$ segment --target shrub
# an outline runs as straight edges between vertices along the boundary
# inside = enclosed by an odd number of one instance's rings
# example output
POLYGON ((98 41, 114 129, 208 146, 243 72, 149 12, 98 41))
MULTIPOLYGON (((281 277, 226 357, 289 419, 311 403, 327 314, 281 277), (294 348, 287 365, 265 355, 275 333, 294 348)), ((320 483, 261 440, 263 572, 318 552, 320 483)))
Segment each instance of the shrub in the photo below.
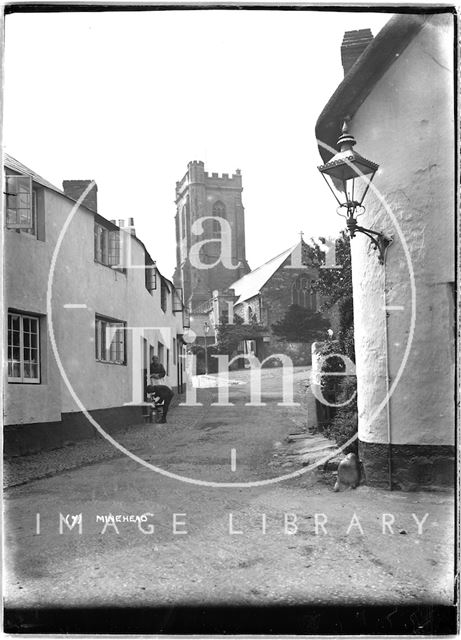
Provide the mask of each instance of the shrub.
MULTIPOLYGON (((325 399, 332 404, 340 404, 348 402, 344 406, 330 407, 324 412, 327 422, 323 424, 321 431, 325 436, 335 440, 339 447, 343 445, 358 431, 358 418, 356 392, 357 385, 355 376, 329 376, 328 373, 343 373, 345 369, 344 360, 332 357, 327 360, 322 367, 322 392, 325 399), (350 402, 346 401, 353 398, 350 402)), ((343 353, 349 357, 348 351, 352 349, 352 356, 354 347, 353 338, 353 327, 348 327, 342 334, 339 340, 325 342, 319 353, 323 356, 336 353, 343 353)), ((346 453, 352 452, 357 453, 357 439, 345 448, 346 453)))
MULTIPOLYGON (((336 397, 336 402, 339 404, 348 400, 352 397, 354 398, 345 405, 336 409, 335 414, 330 425, 326 426, 323 431, 326 436, 335 440, 338 446, 342 446, 352 437, 357 433, 358 427, 358 417, 356 393, 356 378, 349 376, 342 378, 340 390, 336 397)), ((358 444, 356 439, 344 449, 345 453, 353 452, 358 454, 358 444)))
POLYGON ((279 341, 298 342, 310 343, 322 338, 326 335, 326 331, 330 325, 328 319, 324 318, 321 313, 312 311, 298 305, 293 304, 289 306, 283 318, 272 325, 272 331, 278 337, 279 341))
MULTIPOLYGON (((326 342, 321 352, 323 356, 332 353, 344 354, 355 363, 352 277, 350 253, 350 240, 346 233, 342 232, 341 237, 337 240, 336 247, 337 259, 343 268, 337 270, 325 269, 320 271, 319 278, 316 284, 317 291, 321 294, 323 301, 322 308, 326 310, 330 309, 337 304, 339 313, 339 329, 336 340, 326 342)), ((329 407, 323 411, 326 417, 322 431, 326 436, 332 438, 341 446, 357 433, 358 427, 358 418, 356 392, 356 376, 346 376, 342 377, 325 375, 322 379, 322 391, 328 402, 340 404, 355 396, 352 400, 342 407, 329 407)), ((344 362, 339 358, 330 358, 322 369, 326 374, 334 372, 344 372, 344 362)), ((357 453, 357 439, 344 451, 357 453)), ((320 255, 320 248, 316 245, 317 254, 320 255)))

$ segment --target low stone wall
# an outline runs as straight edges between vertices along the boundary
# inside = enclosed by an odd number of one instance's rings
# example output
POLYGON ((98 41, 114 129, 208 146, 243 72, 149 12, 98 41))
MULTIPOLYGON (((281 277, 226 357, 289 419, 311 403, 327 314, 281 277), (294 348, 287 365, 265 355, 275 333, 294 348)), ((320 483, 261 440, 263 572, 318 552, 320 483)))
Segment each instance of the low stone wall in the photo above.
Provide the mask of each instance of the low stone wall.
POLYGON ((368 486, 390 488, 390 476, 392 480, 392 489, 408 491, 454 487, 455 479, 455 448, 447 445, 392 445, 389 457, 389 444, 369 443, 359 441, 359 456, 363 464, 364 480, 368 486), (389 458, 391 472, 389 474, 389 458))
MULTIPOLYGON (((309 366, 311 363, 311 343, 305 343, 279 341, 273 338, 272 338, 271 342, 264 343, 264 359, 272 354, 284 354, 291 358, 293 366, 309 366)), ((267 364, 263 366, 280 366, 280 362, 274 359, 267 364)))

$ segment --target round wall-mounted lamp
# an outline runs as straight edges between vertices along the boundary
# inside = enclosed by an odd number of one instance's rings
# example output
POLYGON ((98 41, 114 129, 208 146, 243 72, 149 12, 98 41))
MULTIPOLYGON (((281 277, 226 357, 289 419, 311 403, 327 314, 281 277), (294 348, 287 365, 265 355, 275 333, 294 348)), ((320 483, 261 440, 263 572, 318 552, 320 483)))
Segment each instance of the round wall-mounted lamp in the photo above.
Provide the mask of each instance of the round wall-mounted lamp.
POLYGON ((357 232, 363 233, 369 237, 375 250, 377 250, 380 263, 384 263, 385 249, 392 240, 381 233, 357 225, 357 217, 363 214, 365 210, 363 203, 372 180, 378 169, 379 165, 365 158, 352 149, 357 140, 348 131, 347 122, 345 121, 337 144, 340 150, 329 162, 318 167, 338 204, 337 213, 346 219, 347 228, 351 238, 354 238, 357 232), (338 198, 337 192, 341 195, 338 198))

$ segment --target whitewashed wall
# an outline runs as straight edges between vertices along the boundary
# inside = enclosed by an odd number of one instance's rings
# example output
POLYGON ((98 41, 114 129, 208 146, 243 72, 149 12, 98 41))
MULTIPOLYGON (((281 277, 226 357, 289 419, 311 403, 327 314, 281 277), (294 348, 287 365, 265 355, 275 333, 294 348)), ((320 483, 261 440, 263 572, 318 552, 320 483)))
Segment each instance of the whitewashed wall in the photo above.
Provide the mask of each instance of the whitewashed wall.
POLYGON ((369 443, 387 443, 390 429, 393 444, 454 444, 454 316, 452 286, 454 279, 454 118, 453 94, 452 31, 446 16, 434 16, 381 78, 353 117, 350 129, 357 140, 356 151, 381 165, 373 183, 396 218, 409 251, 411 267, 407 262, 403 244, 395 225, 377 194, 370 192, 365 203, 368 213, 359 219, 359 224, 394 235, 394 242, 388 249, 385 269, 380 265, 366 238, 360 235, 351 242, 352 253, 358 387, 359 440, 369 443), (404 308, 387 311, 390 388, 401 371, 401 376, 387 408, 385 400, 387 391, 386 334, 386 305, 404 308), (411 275, 415 277, 416 305, 412 309, 411 275), (406 364, 402 365, 407 343, 412 338, 411 347, 406 364), (411 327, 414 310, 414 333, 411 327))

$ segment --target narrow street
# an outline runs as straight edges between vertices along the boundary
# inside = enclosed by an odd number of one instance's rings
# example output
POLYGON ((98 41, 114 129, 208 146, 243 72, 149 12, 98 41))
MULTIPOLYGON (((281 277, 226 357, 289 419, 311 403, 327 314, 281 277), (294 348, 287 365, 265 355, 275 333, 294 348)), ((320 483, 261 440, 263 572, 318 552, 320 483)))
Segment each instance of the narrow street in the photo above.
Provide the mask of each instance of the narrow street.
MULTIPOLYGON (((6 607, 167 605, 176 604, 291 604, 318 603, 451 604, 453 597, 453 545, 451 537, 453 518, 453 496, 449 493, 392 493, 365 487, 334 494, 331 476, 315 470, 290 480, 253 487, 228 488, 198 485, 165 477, 122 455, 13 487, 5 491, 6 599, 6 607), (60 513, 72 517, 82 513, 81 533, 64 525, 60 534, 60 513), (105 525, 101 516, 128 516, 149 515, 146 522, 120 521, 105 525), (392 526, 383 533, 382 513, 394 516, 392 526), (419 535, 417 525, 426 515, 419 535), (36 531, 40 513, 40 534, 36 531)), ((305 399, 300 407, 280 407, 281 369, 263 369, 263 407, 249 407, 248 372, 232 372, 229 376, 243 383, 229 386, 230 407, 212 406, 217 398, 217 389, 201 389, 198 395, 203 407, 173 407, 167 424, 140 425, 138 439, 123 433, 119 440, 141 458, 186 478, 210 482, 255 482, 291 472, 276 452, 288 434, 298 432, 306 423, 305 399), (232 467, 231 450, 235 448, 235 471, 232 467)), ((295 383, 298 400, 307 380, 307 370, 296 370, 295 383)))

